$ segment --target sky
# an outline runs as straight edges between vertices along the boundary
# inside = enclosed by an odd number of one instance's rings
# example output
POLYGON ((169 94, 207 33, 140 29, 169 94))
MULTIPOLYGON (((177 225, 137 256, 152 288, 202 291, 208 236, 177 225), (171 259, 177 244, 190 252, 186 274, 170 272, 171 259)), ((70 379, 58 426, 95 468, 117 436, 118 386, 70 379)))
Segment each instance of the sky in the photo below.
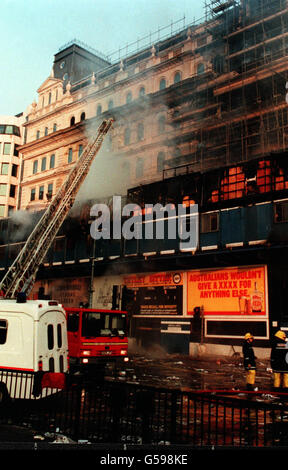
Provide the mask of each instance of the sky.
POLYGON ((193 23, 204 16, 204 0, 0 0, 0 32, 1 44, 0 87, 0 115, 15 115, 24 111, 37 97, 37 90, 51 73, 55 54, 66 44, 75 39, 104 54, 111 56, 114 61, 119 58, 119 49, 121 49, 120 58, 133 51, 136 46, 128 46, 138 41, 140 46, 145 46, 144 38, 156 40, 165 35, 169 36, 171 32, 193 23))

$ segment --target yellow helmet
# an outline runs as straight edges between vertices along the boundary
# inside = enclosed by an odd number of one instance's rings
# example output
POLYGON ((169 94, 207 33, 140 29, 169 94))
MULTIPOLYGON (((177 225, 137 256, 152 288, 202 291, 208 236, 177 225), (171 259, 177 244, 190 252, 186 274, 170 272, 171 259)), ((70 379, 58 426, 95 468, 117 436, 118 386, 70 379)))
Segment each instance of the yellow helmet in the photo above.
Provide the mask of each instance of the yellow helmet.
POLYGON ((276 337, 280 339, 284 340, 286 339, 286 335, 284 331, 280 330, 278 330, 275 334, 276 337))
POLYGON ((250 339, 254 339, 253 335, 250 333, 246 333, 244 337, 245 340, 250 339))

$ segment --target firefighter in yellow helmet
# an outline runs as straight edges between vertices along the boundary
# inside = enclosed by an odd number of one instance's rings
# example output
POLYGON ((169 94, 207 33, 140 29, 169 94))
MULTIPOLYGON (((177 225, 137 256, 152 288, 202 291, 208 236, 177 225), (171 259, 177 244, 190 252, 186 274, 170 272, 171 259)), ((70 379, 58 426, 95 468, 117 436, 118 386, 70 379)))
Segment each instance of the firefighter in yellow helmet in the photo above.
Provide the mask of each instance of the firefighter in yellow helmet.
POLYGON ((288 351, 286 348, 286 335, 284 331, 278 330, 273 337, 271 343, 271 354, 270 359, 274 377, 274 389, 278 390, 282 387, 284 388, 288 388, 288 365, 285 359, 288 351))
POLYGON ((243 348, 242 346, 244 362, 244 367, 247 372, 246 375, 246 389, 249 390, 253 391, 254 389, 255 384, 256 368, 256 360, 253 349, 252 344, 254 340, 254 336, 250 333, 246 333, 244 337, 243 348))

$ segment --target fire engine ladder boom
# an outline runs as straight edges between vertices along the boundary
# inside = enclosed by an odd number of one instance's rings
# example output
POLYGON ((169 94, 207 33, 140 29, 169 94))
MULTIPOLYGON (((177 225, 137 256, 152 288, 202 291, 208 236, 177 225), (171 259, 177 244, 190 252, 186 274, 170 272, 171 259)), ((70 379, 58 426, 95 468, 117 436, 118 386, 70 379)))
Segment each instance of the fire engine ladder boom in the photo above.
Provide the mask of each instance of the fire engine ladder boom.
POLYGON ((47 209, 42 216, 40 220, 28 238, 25 244, 3 278, 0 284, 0 292, 7 298, 15 298, 19 292, 24 292, 28 295, 32 288, 35 281, 37 272, 60 228, 65 218, 73 204, 78 191, 90 168, 93 160, 102 145, 103 140, 113 123, 113 119, 110 118, 102 122, 98 129, 96 137, 93 137, 83 151, 80 157, 68 175, 65 181, 51 201, 47 209))

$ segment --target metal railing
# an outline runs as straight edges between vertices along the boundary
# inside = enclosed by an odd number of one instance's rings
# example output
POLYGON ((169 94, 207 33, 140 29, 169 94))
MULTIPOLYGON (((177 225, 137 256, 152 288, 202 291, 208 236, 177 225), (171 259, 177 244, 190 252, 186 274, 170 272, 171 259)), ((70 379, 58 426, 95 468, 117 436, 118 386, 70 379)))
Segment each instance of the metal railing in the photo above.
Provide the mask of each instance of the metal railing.
POLYGON ((0 407, 0 424, 24 425, 38 433, 56 432, 56 429, 76 442, 84 439, 94 444, 104 443, 125 444, 187 445, 196 447, 213 446, 226 446, 241 447, 245 446, 260 447, 288 445, 288 395, 283 395, 277 400, 272 395, 241 392, 229 392, 196 391, 150 387, 137 384, 112 381, 94 382, 79 377, 77 381, 73 380, 65 389, 55 394, 39 399, 9 401, 0 407))

